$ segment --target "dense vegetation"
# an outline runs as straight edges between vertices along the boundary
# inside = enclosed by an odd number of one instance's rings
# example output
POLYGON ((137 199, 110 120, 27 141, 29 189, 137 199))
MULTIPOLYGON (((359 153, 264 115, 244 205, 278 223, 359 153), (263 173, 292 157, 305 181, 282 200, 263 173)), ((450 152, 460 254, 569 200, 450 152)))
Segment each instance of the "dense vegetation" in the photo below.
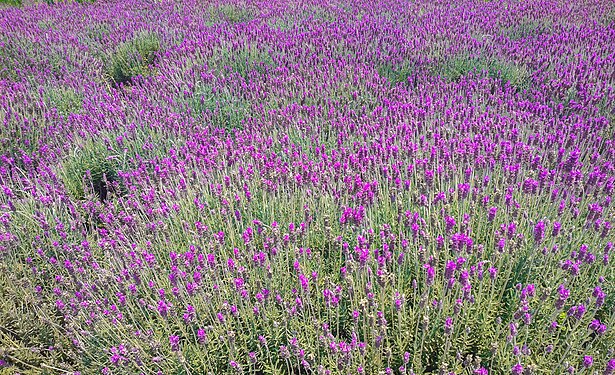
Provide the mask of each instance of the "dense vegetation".
POLYGON ((615 374, 615 272, 612 264, 615 179, 615 3, 605 0, 536 1, 404 1, 220 1, 138 0, 25 4, 11 0, 0 9, 0 374, 566 374, 615 374))

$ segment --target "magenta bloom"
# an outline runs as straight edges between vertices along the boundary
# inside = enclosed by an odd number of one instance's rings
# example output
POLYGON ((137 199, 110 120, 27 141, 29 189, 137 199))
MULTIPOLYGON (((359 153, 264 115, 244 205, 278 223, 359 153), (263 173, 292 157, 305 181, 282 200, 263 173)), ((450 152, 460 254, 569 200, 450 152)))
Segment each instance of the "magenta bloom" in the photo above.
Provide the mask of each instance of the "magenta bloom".
POLYGON ((545 230, 545 225, 544 221, 540 221, 535 225, 534 230, 534 241, 538 244, 539 244, 544 240, 545 230))
POLYGON ((584 356, 583 362, 583 366, 586 368, 590 368, 593 364, 593 357, 591 356, 584 356))
POLYGON ((169 341, 171 348, 172 351, 179 351, 179 343, 180 339, 179 336, 175 335, 171 335, 169 338, 169 341))
POLYGON ((512 367, 511 371, 513 375, 522 375, 524 370, 524 368, 520 363, 516 364, 512 367))
POLYGON ((453 322, 451 317, 447 317, 445 321, 444 327, 444 331, 445 335, 449 335, 452 333, 453 327, 453 322))
POLYGON ((422 267, 424 267, 426 274, 426 280, 427 286, 429 286, 433 285, 434 280, 435 276, 435 271, 434 269, 431 265, 427 264, 426 264, 422 267))

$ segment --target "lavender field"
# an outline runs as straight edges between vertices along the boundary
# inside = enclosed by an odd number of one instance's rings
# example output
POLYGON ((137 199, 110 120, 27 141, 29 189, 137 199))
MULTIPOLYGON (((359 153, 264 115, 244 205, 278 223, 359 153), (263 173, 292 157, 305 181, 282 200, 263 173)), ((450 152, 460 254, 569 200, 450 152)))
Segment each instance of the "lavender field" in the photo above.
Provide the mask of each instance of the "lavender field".
POLYGON ((568 374, 615 375, 615 69, 615 3, 609 0, 332 0, 135 0, 20 4, 15 0, 0 3, 0 374, 216 374, 456 374, 568 374))

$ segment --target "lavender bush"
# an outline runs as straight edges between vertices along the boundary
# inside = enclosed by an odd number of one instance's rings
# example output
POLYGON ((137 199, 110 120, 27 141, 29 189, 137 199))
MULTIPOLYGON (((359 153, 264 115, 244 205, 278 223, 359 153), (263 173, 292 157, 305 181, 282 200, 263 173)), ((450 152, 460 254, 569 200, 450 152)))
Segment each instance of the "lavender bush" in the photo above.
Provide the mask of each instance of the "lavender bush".
POLYGON ((388 0, 370 1, 117 1, 2 7, 0 15, 0 374, 591 374, 615 374, 615 272, 612 265, 615 179, 615 4, 604 0, 493 2, 470 0, 444 2, 388 0))

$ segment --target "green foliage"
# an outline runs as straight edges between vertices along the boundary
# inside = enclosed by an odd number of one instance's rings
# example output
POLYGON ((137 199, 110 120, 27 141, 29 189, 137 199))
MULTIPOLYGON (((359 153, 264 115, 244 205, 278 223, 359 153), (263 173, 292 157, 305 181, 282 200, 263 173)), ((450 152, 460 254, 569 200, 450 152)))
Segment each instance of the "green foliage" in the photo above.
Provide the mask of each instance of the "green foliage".
POLYGON ((277 17, 276 18, 268 20, 267 22, 268 24, 272 29, 284 31, 290 30, 295 26, 295 22, 292 20, 287 18, 277 17))
POLYGON ((101 53, 98 51, 102 48, 102 44, 106 41, 110 34, 111 29, 109 25, 105 24, 99 24, 98 23, 89 25, 86 29, 86 32, 80 35, 80 41, 88 46, 92 46, 95 53, 101 53))
POLYGON ((29 279, 17 277, 27 269, 16 268, 8 269, 6 263, 0 262, 0 316, 0 358, 6 361, 10 365, 5 368, 0 368, 0 374, 53 374, 74 360, 75 354, 72 350, 72 345, 63 332, 64 322, 60 315, 55 314, 53 305, 43 302, 32 293, 33 287, 29 279))
POLYGON ((236 4, 222 4, 209 7, 209 18, 207 24, 211 26, 217 23, 226 22, 233 24, 237 23, 246 22, 252 19, 254 15, 253 11, 244 6, 240 6, 236 4))
POLYGON ((275 63, 271 54, 258 46, 254 44, 251 44, 237 49, 223 48, 220 53, 220 57, 215 63, 219 69, 230 68, 234 72, 240 74, 247 82, 251 73, 255 71, 260 74, 264 74, 275 66, 275 63))
POLYGON ((19 67, 19 63, 18 62, 21 57, 19 52, 17 48, 11 43, 4 43, 0 45, 0 79, 6 79, 14 81, 18 79, 15 69, 19 67))
POLYGON ((246 22, 252 18, 252 15, 250 11, 244 7, 239 6, 230 4, 224 4, 216 8, 218 16, 222 19, 232 23, 246 22))
POLYGON ((95 0, 42 0, 49 5, 61 4, 70 3, 89 4, 95 3, 97 1, 95 0))
POLYGON ((15 6, 19 6, 22 4, 21 0, 0 0, 0 6, 2 5, 15 6))
POLYGON ((59 114, 63 116, 67 116, 72 113, 78 113, 82 111, 83 107, 83 96, 75 91, 76 90, 63 86, 57 87, 50 87, 45 90, 43 95, 45 103, 50 107, 56 108, 59 114))
POLYGON ((551 21, 527 20, 529 21, 507 27, 501 30, 501 34, 508 38, 512 40, 519 40, 534 36, 543 34, 551 32, 551 21))
POLYGON ((444 61, 435 67, 435 72, 444 77, 452 81, 457 81, 462 77, 471 73, 479 75, 484 75, 494 79, 500 80, 503 85, 507 83, 516 88, 516 90, 521 91, 528 88, 531 81, 531 76, 527 69, 524 67, 505 60, 501 58, 488 58, 480 56, 471 56, 467 54, 461 54, 444 61))
POLYGON ((615 28, 615 7, 610 7, 609 9, 605 11, 600 21, 606 27, 608 27, 615 28))
POLYGON ((115 84, 130 82, 132 78, 139 75, 146 76, 152 74, 153 70, 151 66, 155 60, 156 54, 161 49, 161 43, 159 37, 155 34, 147 32, 143 32, 133 37, 132 39, 121 44, 108 56, 108 63, 106 67, 106 73, 115 84))
POLYGON ((417 67, 412 62, 407 61, 402 64, 397 65, 387 64, 382 65, 378 67, 378 73, 381 77, 385 77, 391 85, 396 85, 400 83, 406 84, 408 82, 408 78, 412 76, 417 71, 417 67))
POLYGON ((62 165, 61 175, 67 192, 76 200, 82 200, 86 198, 88 192, 94 193, 101 201, 107 199, 110 187, 117 194, 120 182, 117 173, 120 163, 121 156, 117 154, 102 143, 88 140, 84 145, 71 153, 62 165))
POLYGON ((221 90, 215 91, 213 87, 209 85, 198 85, 193 95, 188 101, 188 106, 193 113, 198 117, 209 119, 213 126, 229 130, 242 128, 242 123, 249 109, 249 104, 247 101, 233 93, 230 89, 224 88, 221 90))

